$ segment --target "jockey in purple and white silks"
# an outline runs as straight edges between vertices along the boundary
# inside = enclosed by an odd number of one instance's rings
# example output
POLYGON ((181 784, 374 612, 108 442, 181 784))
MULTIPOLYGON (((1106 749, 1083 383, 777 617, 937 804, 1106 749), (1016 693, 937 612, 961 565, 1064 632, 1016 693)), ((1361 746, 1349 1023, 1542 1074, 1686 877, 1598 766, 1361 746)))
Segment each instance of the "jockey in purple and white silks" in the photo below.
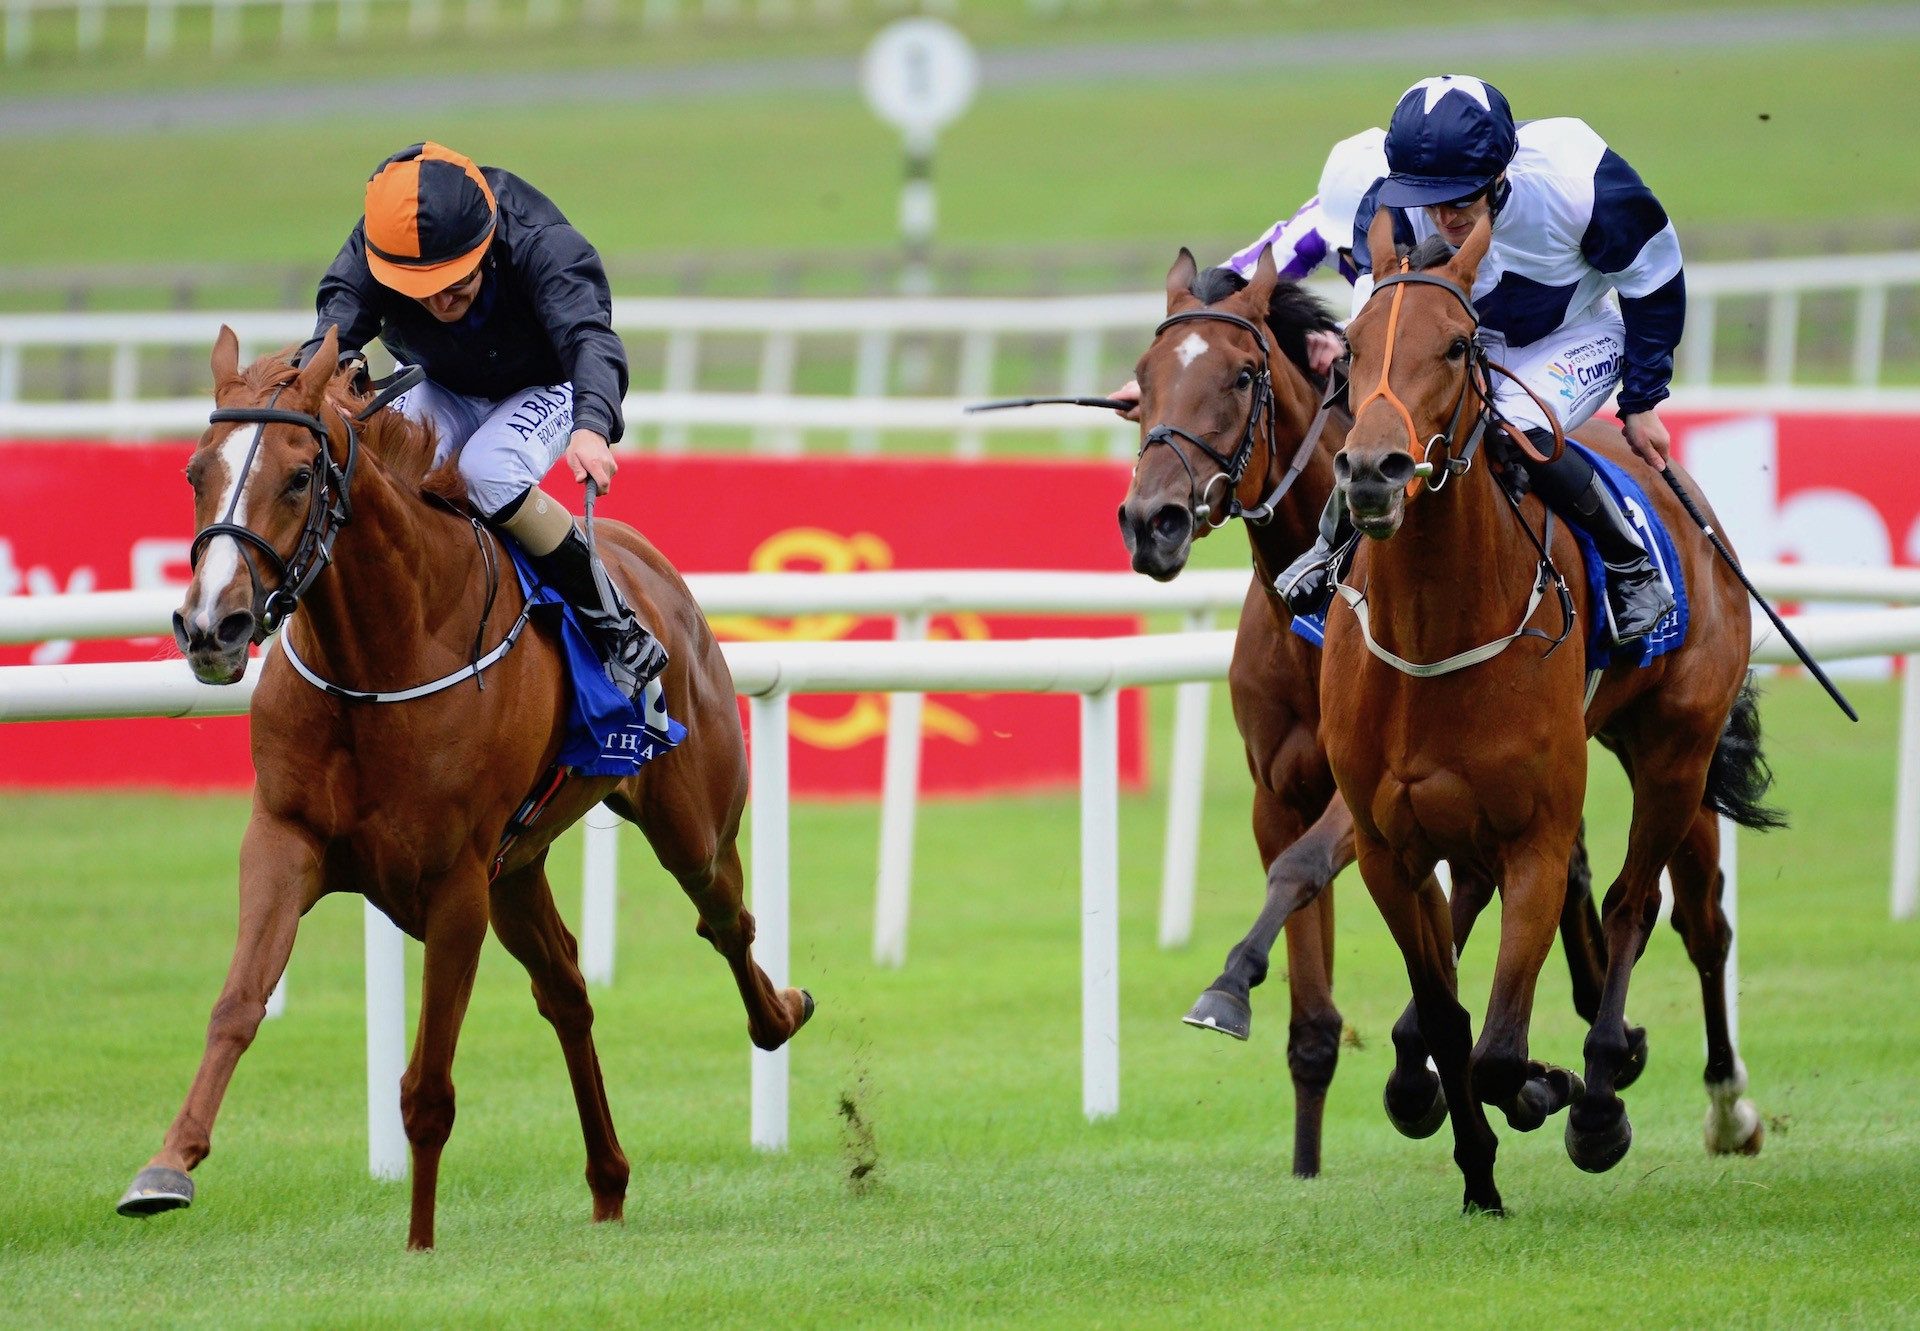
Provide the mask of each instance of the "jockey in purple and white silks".
MULTIPOLYGON (((1388 172, 1365 192, 1352 220, 1356 312, 1373 288, 1367 234, 1378 207, 1392 209, 1396 240, 1410 246, 1437 236, 1457 248, 1484 217, 1492 219, 1491 244, 1471 292, 1489 352, 1553 407, 1568 433, 1591 417, 1618 388, 1618 407, 1629 444, 1650 466, 1663 469, 1670 439, 1654 408, 1667 396, 1674 352, 1684 323, 1685 291, 1679 244, 1665 211, 1634 170, 1581 120, 1560 117, 1514 124, 1506 99, 1496 88, 1468 75, 1423 78, 1399 99, 1384 141, 1388 172)), ((1526 463, 1534 491, 1593 538, 1606 566, 1612 636, 1621 643, 1645 635, 1672 607, 1672 600, 1627 520, 1581 454, 1569 448, 1553 465, 1526 463)), ((1331 594, 1330 556, 1351 534, 1337 496, 1323 521, 1321 540, 1279 577, 1278 587, 1297 614, 1324 608, 1331 594)), ((1497 408, 1550 453, 1552 425, 1520 385, 1502 379, 1493 389, 1497 408)))

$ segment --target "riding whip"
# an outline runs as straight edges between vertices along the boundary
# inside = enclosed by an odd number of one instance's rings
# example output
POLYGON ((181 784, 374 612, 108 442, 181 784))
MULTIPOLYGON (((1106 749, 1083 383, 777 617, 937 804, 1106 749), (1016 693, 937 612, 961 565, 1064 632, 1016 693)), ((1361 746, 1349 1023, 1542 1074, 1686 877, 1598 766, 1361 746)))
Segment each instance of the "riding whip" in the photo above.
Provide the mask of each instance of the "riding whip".
POLYGON ((1043 397, 1000 400, 970 405, 964 409, 967 414, 1013 408, 1022 408, 1040 405, 1074 405, 1109 409, 1123 412, 1135 408, 1136 403, 1107 398, 1079 397, 1043 397))
POLYGON ((1688 514, 1705 534, 1713 547, 1732 570, 1747 592, 1766 614, 1776 629, 1801 661, 1820 683, 1847 717, 1857 723, 1859 719, 1856 711, 1834 684, 1822 668, 1767 600, 1747 577, 1736 558, 1713 527, 1684 486, 1675 468, 1670 465, 1660 472, 1688 514))

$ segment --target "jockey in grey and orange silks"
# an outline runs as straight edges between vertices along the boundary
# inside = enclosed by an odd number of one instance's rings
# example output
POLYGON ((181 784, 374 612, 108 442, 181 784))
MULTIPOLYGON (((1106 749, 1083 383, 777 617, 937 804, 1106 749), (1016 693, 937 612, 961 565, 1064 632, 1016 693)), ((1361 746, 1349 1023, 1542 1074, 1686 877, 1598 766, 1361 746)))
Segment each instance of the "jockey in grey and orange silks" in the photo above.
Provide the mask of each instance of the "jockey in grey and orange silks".
POLYGON ((301 359, 336 325, 342 351, 357 350, 378 337, 400 363, 421 366, 428 378, 395 403, 411 418, 435 423, 441 463, 453 458, 476 510, 525 548, 543 578, 578 609, 617 685, 634 695, 667 664, 664 651, 618 596, 566 509, 538 490, 539 483, 564 455, 576 478, 608 486, 615 468, 608 446, 620 438, 628 371, 624 347, 611 326, 611 295, 600 256, 548 198, 518 177, 427 141, 405 149, 382 162, 367 184, 365 212, 319 284, 316 330, 301 359))
MULTIPOLYGON (((1628 441, 1649 465, 1663 466, 1668 436, 1654 409, 1665 398, 1685 314, 1685 288, 1678 240, 1663 208, 1635 171, 1582 121, 1565 117, 1516 123, 1500 90, 1471 76, 1442 75, 1416 82, 1397 103, 1384 143, 1388 172, 1368 189, 1353 217, 1351 241, 1357 272, 1355 310, 1371 292, 1368 229, 1379 207, 1393 210, 1396 238, 1408 247, 1435 237, 1457 247, 1482 216, 1491 216, 1491 244, 1471 293, 1488 350, 1522 382, 1499 381, 1494 390, 1495 407, 1528 434, 1551 441, 1551 425, 1523 384, 1554 407, 1562 428, 1571 433, 1615 393, 1628 441)), ((1632 528, 1576 449, 1549 465, 1528 463, 1529 477, 1540 496, 1591 535, 1608 567, 1609 609, 1616 640, 1644 636, 1673 605, 1632 528)), ((1331 588, 1327 553, 1346 533, 1323 528, 1323 541, 1282 574, 1279 586, 1296 611, 1323 606, 1331 588)))

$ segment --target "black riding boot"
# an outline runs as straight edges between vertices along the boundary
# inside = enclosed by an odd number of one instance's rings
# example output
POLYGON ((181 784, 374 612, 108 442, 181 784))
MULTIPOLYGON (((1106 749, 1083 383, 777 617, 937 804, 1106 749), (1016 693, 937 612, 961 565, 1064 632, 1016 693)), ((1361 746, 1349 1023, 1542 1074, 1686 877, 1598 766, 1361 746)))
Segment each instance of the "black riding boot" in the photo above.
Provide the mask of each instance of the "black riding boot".
POLYGON ((577 610, 614 684, 629 697, 638 698, 645 685, 663 671, 669 658, 663 646, 637 619, 591 551, 577 526, 552 553, 531 558, 538 573, 577 610))
MULTIPOLYGON (((1528 475, 1535 492, 1557 512, 1591 536, 1606 567, 1606 586, 1610 625, 1615 642, 1623 644, 1645 636, 1674 608, 1674 602, 1631 524, 1589 462, 1570 447, 1550 466, 1527 460, 1528 475)), ((1537 429, 1526 432, 1543 453, 1550 453, 1553 442, 1551 431, 1537 429)))
POLYGON ((1336 488, 1321 515, 1316 542, 1277 576, 1274 588, 1297 617, 1324 612, 1331 603, 1337 571, 1334 567, 1335 553, 1353 541, 1354 529, 1342 493, 1336 488))

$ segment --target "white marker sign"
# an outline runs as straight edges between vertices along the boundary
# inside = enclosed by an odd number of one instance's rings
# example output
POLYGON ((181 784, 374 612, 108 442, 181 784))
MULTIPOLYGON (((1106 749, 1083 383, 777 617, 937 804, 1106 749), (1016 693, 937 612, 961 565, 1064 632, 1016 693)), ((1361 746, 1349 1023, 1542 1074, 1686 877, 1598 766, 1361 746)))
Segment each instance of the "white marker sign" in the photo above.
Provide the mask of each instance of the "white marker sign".
POLYGON ((918 17, 899 20, 885 27, 868 46, 862 63, 861 82, 867 102, 878 116, 899 128, 911 140, 929 144, 934 135, 968 108, 980 82, 978 61, 970 42, 952 26, 936 18, 918 17))

